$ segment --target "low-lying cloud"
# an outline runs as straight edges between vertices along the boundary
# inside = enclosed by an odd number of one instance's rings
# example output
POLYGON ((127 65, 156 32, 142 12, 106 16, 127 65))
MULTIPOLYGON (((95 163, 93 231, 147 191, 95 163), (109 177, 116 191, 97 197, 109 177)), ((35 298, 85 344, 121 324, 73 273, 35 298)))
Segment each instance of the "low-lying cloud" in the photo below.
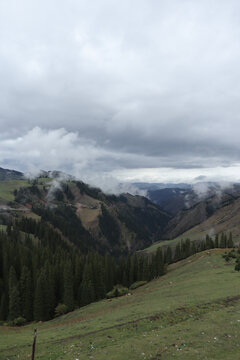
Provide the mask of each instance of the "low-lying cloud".
POLYGON ((1 165, 34 172, 40 169, 59 169, 92 180, 97 173, 104 183, 143 181, 189 182, 202 175, 208 179, 231 181, 239 180, 240 148, 239 135, 240 125, 240 49, 239 44, 240 26, 239 19, 240 3, 236 0, 223 1, 219 0, 194 2, 173 0, 153 1, 140 0, 113 2, 106 0, 80 1, 61 2, 54 0, 50 3, 45 0, 38 2, 9 0, 0 3, 0 122, 1 126, 0 143, 1 165))

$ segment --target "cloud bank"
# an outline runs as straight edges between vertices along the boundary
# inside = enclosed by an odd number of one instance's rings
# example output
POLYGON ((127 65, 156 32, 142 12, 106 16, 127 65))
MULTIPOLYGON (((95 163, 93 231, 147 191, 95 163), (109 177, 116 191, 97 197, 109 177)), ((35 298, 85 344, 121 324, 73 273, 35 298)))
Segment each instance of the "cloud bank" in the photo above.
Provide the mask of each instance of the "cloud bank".
POLYGON ((239 18, 240 4, 237 0, 169 1, 139 0, 115 2, 107 0, 79 1, 50 1, 11 0, 0 3, 0 150, 1 166, 11 167, 26 171, 42 169, 57 169, 72 173, 90 181, 106 183, 121 181, 189 182, 200 175, 214 180, 239 181, 240 147, 239 137, 240 125, 240 27, 239 18))

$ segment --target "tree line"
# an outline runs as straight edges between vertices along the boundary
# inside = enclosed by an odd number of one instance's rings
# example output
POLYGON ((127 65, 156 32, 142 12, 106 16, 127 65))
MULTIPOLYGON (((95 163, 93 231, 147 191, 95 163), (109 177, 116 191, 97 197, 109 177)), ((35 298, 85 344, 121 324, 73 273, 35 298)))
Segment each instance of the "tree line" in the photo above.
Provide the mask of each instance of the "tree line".
POLYGON ((0 321, 13 321, 20 318, 24 321, 45 321, 51 319, 55 316, 70 311, 106 297, 106 295, 117 283, 127 287, 139 281, 149 281, 165 274, 167 269, 167 265, 185 258, 197 252, 216 247, 233 247, 232 233, 228 237, 224 234, 216 235, 214 239, 207 235, 205 240, 198 244, 188 239, 177 244, 174 251, 169 245, 164 251, 160 246, 154 254, 138 253, 117 258, 111 256, 107 253, 103 255, 96 252, 81 253, 79 249, 66 243, 55 229, 43 221, 38 221, 28 218, 23 218, 12 225, 8 225, 6 231, 0 232, 0 321))
POLYGON ((166 269, 166 258, 160 248, 153 256, 149 257, 142 254, 136 254, 114 258, 107 253, 103 255, 96 252, 81 253, 76 247, 68 245, 62 238, 51 226, 44 222, 26 218, 22 218, 13 225, 8 225, 6 231, 0 232, 0 321, 11 321, 20 317, 27 321, 38 320, 46 321, 54 317, 59 312, 66 312, 106 297, 107 293, 118 283, 128 287, 136 281, 148 281, 165 273, 166 269))

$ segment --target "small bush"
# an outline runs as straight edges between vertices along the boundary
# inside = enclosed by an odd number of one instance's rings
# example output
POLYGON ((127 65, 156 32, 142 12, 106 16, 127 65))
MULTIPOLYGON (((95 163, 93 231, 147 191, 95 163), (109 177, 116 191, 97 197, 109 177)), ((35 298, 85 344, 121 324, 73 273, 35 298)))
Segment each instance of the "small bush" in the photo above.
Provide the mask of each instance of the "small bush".
POLYGON ((129 291, 129 289, 125 287, 124 287, 121 285, 116 285, 111 291, 106 294, 107 299, 108 298, 112 298, 121 296, 126 295, 129 291))
POLYGON ((19 318, 16 318, 8 323, 9 326, 21 326, 25 325, 27 321, 26 320, 26 319, 22 317, 17 317, 19 318))
POLYGON ((130 289, 133 290, 146 284, 148 282, 146 281, 138 281, 134 283, 130 286, 129 290, 130 289))
POLYGON ((57 317, 65 314, 68 312, 68 308, 67 305, 60 303, 56 306, 55 311, 55 316, 57 317))
POLYGON ((228 253, 226 253, 223 255, 222 256, 227 262, 231 260, 229 259, 234 259, 234 258, 236 259, 237 258, 237 254, 236 254, 234 249, 232 250, 228 253))

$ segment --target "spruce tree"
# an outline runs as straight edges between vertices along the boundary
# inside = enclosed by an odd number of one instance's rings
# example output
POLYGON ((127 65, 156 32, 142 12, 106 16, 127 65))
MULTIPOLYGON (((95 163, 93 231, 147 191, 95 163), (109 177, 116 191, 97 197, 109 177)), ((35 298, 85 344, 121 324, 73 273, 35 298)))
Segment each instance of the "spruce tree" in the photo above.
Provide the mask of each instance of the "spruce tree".
POLYGON ((172 250, 170 246, 168 246, 166 252, 165 250, 164 262, 167 264, 171 264, 172 262, 172 250))
POLYGON ((16 273, 14 268, 13 265, 10 269, 9 276, 9 319, 12 320, 16 318, 21 315, 20 296, 18 288, 16 273))
POLYGON ((12 320, 13 320, 21 315, 20 304, 20 298, 19 291, 17 286, 15 286, 11 288, 9 292, 9 319, 12 320))
POLYGON ((175 262, 180 260, 181 258, 181 248, 180 243, 178 243, 175 248, 174 260, 175 262))
POLYGON ((219 247, 219 243, 218 234, 215 235, 214 247, 217 248, 219 247))
POLYGON ((37 282, 35 294, 34 305, 34 319, 36 320, 40 320, 45 321, 50 319, 51 317, 51 301, 50 292, 51 290, 49 286, 49 283, 45 268, 42 268, 38 277, 37 282))
POLYGON ((21 274, 20 283, 21 304, 22 314, 24 318, 28 321, 32 320, 33 318, 33 306, 32 308, 33 302, 33 292, 32 285, 31 274, 28 268, 24 266, 21 274))
POLYGON ((195 254, 197 251, 196 245, 195 241, 192 241, 191 244, 191 255, 195 254))
POLYGON ((87 261, 84 267, 83 278, 80 291, 81 293, 80 297, 81 299, 80 304, 81 302, 81 306, 87 305, 88 304, 95 300, 95 296, 93 282, 92 266, 91 266, 90 262, 87 261))
POLYGON ((234 246, 232 235, 232 232, 230 232, 229 237, 227 241, 227 247, 229 248, 233 248, 234 246))
POLYGON ((72 264, 69 260, 65 265, 64 270, 64 296, 63 300, 69 311, 72 311, 74 308, 74 301, 73 284, 74 286, 73 277, 73 271, 72 264))
POLYGON ((144 256, 143 271, 143 276, 142 276, 144 281, 148 281, 150 280, 150 276, 149 263, 147 255, 145 258, 144 256))
POLYGON ((161 247, 158 247, 155 257, 155 264, 156 268, 155 273, 157 277, 158 277, 164 274, 164 261, 161 247))
POLYGON ((7 319, 8 315, 8 306, 7 297, 5 293, 3 293, 0 300, 0 320, 4 321, 5 320, 7 319))
POLYGON ((224 233, 221 233, 220 246, 220 248, 225 248, 226 246, 225 236, 224 233))

